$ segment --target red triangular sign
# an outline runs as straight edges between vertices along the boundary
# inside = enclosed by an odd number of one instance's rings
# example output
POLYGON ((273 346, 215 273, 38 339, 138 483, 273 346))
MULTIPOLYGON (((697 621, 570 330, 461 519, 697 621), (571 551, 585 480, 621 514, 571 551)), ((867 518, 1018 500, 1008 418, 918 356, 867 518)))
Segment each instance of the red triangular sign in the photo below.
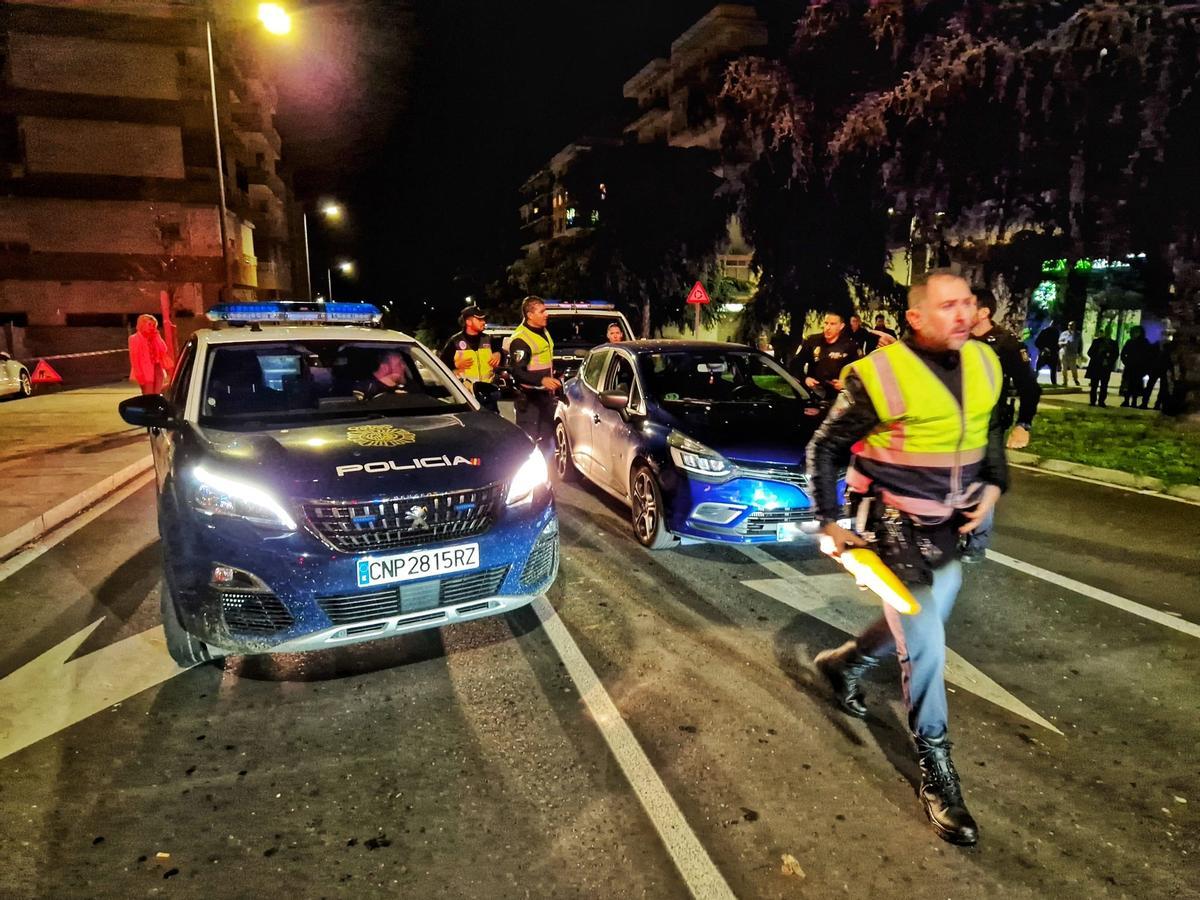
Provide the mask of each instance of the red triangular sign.
POLYGON ((688 296, 687 301, 688 304, 710 304, 710 299, 702 283, 697 281, 688 296))
POLYGON ((63 379, 45 360, 39 360, 31 376, 32 383, 62 383, 63 379))

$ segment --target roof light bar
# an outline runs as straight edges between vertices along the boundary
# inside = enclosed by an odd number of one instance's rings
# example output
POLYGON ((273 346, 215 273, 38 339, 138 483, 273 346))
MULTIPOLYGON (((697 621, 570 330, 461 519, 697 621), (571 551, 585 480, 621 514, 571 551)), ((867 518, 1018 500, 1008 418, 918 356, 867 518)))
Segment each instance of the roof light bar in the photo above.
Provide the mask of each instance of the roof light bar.
POLYGON ((615 304, 601 300, 579 301, 570 301, 548 300, 544 304, 546 308, 571 309, 600 309, 611 310, 615 309, 615 304))
POLYGON ((377 325, 381 322, 382 312, 372 304, 353 302, 267 301, 263 302, 217 304, 206 315, 212 320, 231 324, 254 323, 313 324, 344 324, 377 325))

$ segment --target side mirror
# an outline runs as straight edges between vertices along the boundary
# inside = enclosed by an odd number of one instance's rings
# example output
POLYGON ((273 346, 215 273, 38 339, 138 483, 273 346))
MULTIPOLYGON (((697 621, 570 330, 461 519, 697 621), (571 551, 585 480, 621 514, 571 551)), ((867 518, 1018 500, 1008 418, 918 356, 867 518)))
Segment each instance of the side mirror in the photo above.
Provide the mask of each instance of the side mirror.
POLYGON ((494 413, 499 413, 498 404, 501 392, 499 387, 493 383, 478 381, 473 383, 472 390, 473 394, 482 407, 494 413))
POLYGON ((599 399, 602 406, 608 409, 621 411, 625 410, 629 403, 629 395, 618 391, 606 391, 599 394, 599 399))
POLYGON ((169 402, 161 394, 149 394, 126 399, 119 404, 119 414, 128 424, 141 427, 168 429, 175 427, 176 423, 169 402))

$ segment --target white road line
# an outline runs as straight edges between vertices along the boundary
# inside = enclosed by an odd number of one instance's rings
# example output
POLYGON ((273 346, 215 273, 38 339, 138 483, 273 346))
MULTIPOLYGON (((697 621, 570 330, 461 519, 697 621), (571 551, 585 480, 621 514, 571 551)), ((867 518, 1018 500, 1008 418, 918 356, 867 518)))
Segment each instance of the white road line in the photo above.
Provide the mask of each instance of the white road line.
POLYGON ((1170 613, 1164 612, 1040 567, 989 549, 986 554, 988 559, 1023 573, 1149 620, 1193 637, 1200 638, 1200 625, 1181 619, 1170 613))
POLYGON ((109 511, 152 481, 155 476, 152 470, 134 479, 81 514, 71 519, 44 535, 37 543, 0 564, 0 583, 35 560, 61 542, 109 511))
POLYGON ((609 747, 652 822, 692 895, 697 898, 734 898, 734 894, 693 831, 590 665, 549 602, 542 596, 533 601, 533 608, 609 747))
POLYGON ((1057 472, 1026 464, 1016 463, 1009 461, 1008 466, 1027 471, 1035 474, 1074 480, 1111 489, 1129 492, 1148 497, 1162 499, 1190 505, 1200 505, 1197 501, 1156 491, 1115 484, 1068 473, 1057 472))

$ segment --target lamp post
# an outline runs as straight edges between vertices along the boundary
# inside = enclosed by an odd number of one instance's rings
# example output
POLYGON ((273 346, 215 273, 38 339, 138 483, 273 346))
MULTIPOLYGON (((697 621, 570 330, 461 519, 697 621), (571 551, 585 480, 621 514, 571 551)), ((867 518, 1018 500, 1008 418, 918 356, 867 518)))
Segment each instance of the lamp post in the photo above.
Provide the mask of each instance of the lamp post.
MULTIPOLYGON (((337 263, 335 267, 344 275, 353 275, 355 267, 354 261, 342 261, 337 263)), ((332 267, 328 267, 327 273, 328 301, 333 302, 332 277, 332 267)))
MULTIPOLYGON (((307 220, 307 212, 303 211, 302 216, 306 269, 306 281, 308 297, 310 301, 314 299, 312 283, 307 220)), ((334 221, 340 220, 342 216, 342 207, 335 202, 329 202, 321 205, 318 211, 329 220, 334 221)))
MULTIPOLYGON (((224 283, 223 292, 227 295, 232 287, 232 274, 227 231, 227 202, 224 179, 225 175, 224 158, 220 128, 212 35, 212 18, 205 19, 207 60, 210 80, 210 87, 219 193, 220 217, 219 228, 224 269, 224 283)), ((283 8, 273 3, 264 3, 259 5, 258 16, 263 25, 270 33, 280 35, 290 32, 290 18, 283 8)))

